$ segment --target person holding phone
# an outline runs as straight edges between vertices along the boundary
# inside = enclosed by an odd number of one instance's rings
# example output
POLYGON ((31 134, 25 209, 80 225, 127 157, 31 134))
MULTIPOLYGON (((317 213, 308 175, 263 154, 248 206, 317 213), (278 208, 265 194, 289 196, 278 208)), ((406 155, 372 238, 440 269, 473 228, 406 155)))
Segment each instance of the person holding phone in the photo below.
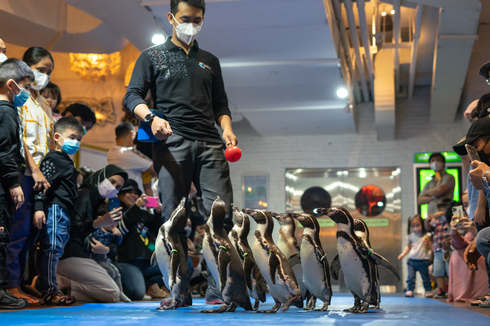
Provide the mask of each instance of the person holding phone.
MULTIPOLYGON (((78 190, 78 199, 71 219, 70 238, 65 248, 65 252, 58 265, 59 288, 66 291, 79 300, 85 302, 115 302, 119 300, 120 294, 120 289, 104 268, 95 262, 85 250, 84 243, 86 237, 98 229, 104 227, 118 224, 122 216, 121 207, 101 215, 97 214, 97 209, 106 199, 116 196, 128 179, 127 174, 120 166, 109 164, 86 179, 78 190)), ((110 249, 94 239, 91 244, 91 252, 97 254, 107 254, 110 249)))
MULTIPOLYGON (((144 298, 145 294, 153 298, 162 298, 168 296, 168 291, 163 285, 161 272, 158 265, 152 266, 150 262, 155 246, 155 238, 162 223, 159 215, 161 211, 161 205, 156 206, 154 215, 147 209, 149 197, 142 193, 135 180, 129 179, 118 195, 124 213, 118 224, 118 228, 123 236, 122 242, 117 248, 117 260, 116 265, 121 274, 122 285, 125 293, 131 300, 140 300, 144 298)), ((115 246, 111 245, 111 254, 115 256, 115 246)))

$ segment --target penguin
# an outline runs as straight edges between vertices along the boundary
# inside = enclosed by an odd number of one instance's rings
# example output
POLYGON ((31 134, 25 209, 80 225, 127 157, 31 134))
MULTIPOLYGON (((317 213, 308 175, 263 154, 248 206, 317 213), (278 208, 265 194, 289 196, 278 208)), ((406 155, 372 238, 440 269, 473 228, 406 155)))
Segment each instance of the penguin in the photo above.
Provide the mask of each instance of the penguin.
MULTIPOLYGON (((355 233, 364 243, 365 247, 372 249, 371 244, 369 238, 369 230, 364 220, 360 219, 354 219, 354 229, 355 233)), ((376 279, 373 285, 377 294, 377 299, 378 297, 377 304, 372 309, 380 309, 381 295, 380 289, 379 274, 378 265, 374 264, 376 279)), ((332 261, 331 269, 332 277, 338 281, 341 268, 339 259, 337 254, 332 261)))
POLYGON ((315 299, 309 299, 313 302, 308 302, 308 310, 313 309, 316 311, 327 311, 328 307, 331 302, 332 292, 328 260, 323 248, 319 237, 320 227, 318 221, 314 216, 307 214, 291 214, 293 218, 299 221, 304 228, 301 245, 300 255, 303 268, 303 281, 308 290, 314 298, 318 298, 324 302, 322 309, 315 309, 315 299))
POLYGON ((231 242, 224 228, 224 222, 226 214, 226 203, 218 197, 212 205, 210 217, 205 225, 205 229, 203 241, 203 252, 208 268, 221 291, 224 303, 218 310, 203 310, 202 313, 211 313, 234 312, 237 307, 241 307, 247 310, 253 310, 247 290, 247 286, 242 265, 242 261, 235 248, 231 242))
POLYGON ((266 300, 267 284, 258 267, 253 256, 253 253, 249 245, 247 237, 250 231, 250 218, 242 212, 234 205, 232 205, 234 212, 233 223, 234 221, 234 226, 228 235, 232 243, 236 249, 240 257, 242 258, 244 271, 245 279, 250 296, 256 300, 253 308, 254 311, 258 310, 259 302, 265 302, 266 300))
POLYGON ((293 270, 287 259, 274 242, 272 238, 273 224, 273 219, 270 212, 259 210, 244 209, 243 211, 251 216, 257 223, 257 229, 254 234, 255 239, 252 246, 253 253, 258 267, 266 281, 271 295, 275 301, 275 305, 269 310, 258 310, 258 312, 271 313, 277 312, 283 303, 283 308, 285 312, 292 304, 303 309, 303 301, 300 289, 293 270))
POLYGON ((283 253, 288 260, 295 274, 296 279, 300 288, 303 300, 306 298, 307 287, 303 284, 303 271, 300 256, 300 247, 295 235, 296 229, 296 223, 290 213, 280 214, 271 212, 271 216, 276 220, 277 220, 281 227, 280 227, 277 245, 282 253, 283 253))
POLYGON ((156 310, 167 310, 176 309, 182 306, 185 298, 189 293, 190 281, 189 267, 186 255, 181 244, 178 232, 185 225, 187 218, 185 207, 186 197, 184 197, 166 222, 160 228, 155 243, 155 250, 152 257, 152 261, 155 262, 155 258, 163 277, 164 282, 170 291, 170 296, 161 301, 161 307, 156 310))
POLYGON ((341 269, 342 267, 347 288, 354 295, 355 301, 353 308, 343 310, 355 313, 366 313, 370 304, 376 305, 378 301, 378 295, 376 288, 377 271, 375 265, 380 265, 386 268, 391 272, 400 280, 400 275, 396 269, 390 262, 380 255, 376 253, 370 248, 356 235, 354 227, 354 220, 348 211, 343 208, 318 208, 313 211, 317 214, 328 215, 337 225, 337 248, 341 269))

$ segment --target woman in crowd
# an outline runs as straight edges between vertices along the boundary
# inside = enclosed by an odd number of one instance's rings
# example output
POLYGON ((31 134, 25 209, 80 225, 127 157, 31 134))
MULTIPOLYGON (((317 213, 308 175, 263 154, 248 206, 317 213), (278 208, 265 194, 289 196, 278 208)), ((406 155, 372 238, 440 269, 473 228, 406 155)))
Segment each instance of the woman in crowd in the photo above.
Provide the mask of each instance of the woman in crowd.
MULTIPOLYGON (((119 300, 120 291, 117 285, 107 272, 88 255, 84 248, 84 241, 86 237, 97 229, 105 226, 116 225, 121 218, 121 208, 116 209, 102 216, 96 214, 98 208, 106 198, 114 197, 121 190, 128 178, 127 173, 119 166, 110 164, 87 178, 79 189, 79 196, 71 222, 70 237, 58 266, 58 282, 60 290, 67 290, 70 295, 76 297, 78 301, 87 302, 114 302, 119 300)), ((95 239, 91 246, 93 254, 107 254, 110 250, 95 239)))
POLYGON ((35 79, 30 90, 30 97, 24 105, 18 108, 21 125, 22 137, 25 146, 23 150, 27 167, 22 182, 22 188, 25 198, 25 203, 16 211, 13 221, 7 255, 7 271, 5 277, 6 285, 10 293, 18 297, 26 299, 33 305, 39 304, 38 300, 33 299, 21 292, 20 287, 26 265, 27 253, 34 244, 40 231, 33 227, 31 220, 33 215, 32 207, 34 192, 42 188, 47 189, 50 185, 37 167, 49 150, 52 143, 53 127, 54 123, 51 108, 44 98, 39 93, 48 83, 54 68, 54 59, 46 49, 39 47, 31 47, 24 54, 23 59, 34 72, 35 79))
MULTIPOLYGON (((155 238, 162 223, 159 215, 153 215, 144 209, 147 202, 146 195, 143 195, 136 181, 129 179, 127 183, 118 195, 123 209, 123 216, 119 224, 119 229, 123 236, 123 241, 117 248, 117 261, 116 265, 119 269, 125 294, 132 300, 141 300, 145 295, 145 293, 153 298, 161 298, 165 297, 169 294, 160 288, 163 284, 162 275, 158 266, 159 265, 151 266, 150 261, 152 255, 155 247, 155 238)), ((160 213, 159 207, 156 213, 160 213)))
POLYGON ((474 239, 477 233, 477 229, 474 221, 470 221, 466 213, 468 206, 468 196, 466 191, 463 195, 464 218, 453 215, 450 223, 451 229, 451 245, 455 250, 452 252, 449 265, 448 301, 472 302, 476 298, 481 297, 486 295, 488 291, 488 279, 485 267, 485 260, 482 256, 478 261, 478 270, 469 270, 464 260, 464 252, 466 248, 474 239))

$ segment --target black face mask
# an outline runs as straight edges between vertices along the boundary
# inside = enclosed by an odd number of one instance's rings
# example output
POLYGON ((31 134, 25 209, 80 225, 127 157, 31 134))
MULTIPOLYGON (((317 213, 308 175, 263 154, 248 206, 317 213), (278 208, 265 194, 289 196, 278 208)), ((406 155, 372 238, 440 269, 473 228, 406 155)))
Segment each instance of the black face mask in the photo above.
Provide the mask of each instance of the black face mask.
POLYGON ((490 154, 486 154, 484 150, 490 140, 490 139, 489 139, 481 151, 478 151, 478 154, 480 158, 482 163, 489 164, 490 154))

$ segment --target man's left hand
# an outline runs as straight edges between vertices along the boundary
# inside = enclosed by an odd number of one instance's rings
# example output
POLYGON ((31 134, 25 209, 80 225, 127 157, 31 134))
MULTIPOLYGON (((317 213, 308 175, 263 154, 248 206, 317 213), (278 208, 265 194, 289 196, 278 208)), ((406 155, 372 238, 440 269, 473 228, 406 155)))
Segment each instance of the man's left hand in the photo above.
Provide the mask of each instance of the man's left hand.
POLYGON ((472 171, 471 170, 469 174, 470 176, 470 180, 476 189, 481 190, 483 189, 482 178, 485 172, 489 170, 490 170, 490 167, 486 164, 476 160, 475 160, 471 162, 471 163, 474 167, 472 171))
POLYGON ((223 138, 227 147, 235 145, 239 144, 238 143, 237 137, 234 135, 233 131, 227 129, 223 131, 223 138))

